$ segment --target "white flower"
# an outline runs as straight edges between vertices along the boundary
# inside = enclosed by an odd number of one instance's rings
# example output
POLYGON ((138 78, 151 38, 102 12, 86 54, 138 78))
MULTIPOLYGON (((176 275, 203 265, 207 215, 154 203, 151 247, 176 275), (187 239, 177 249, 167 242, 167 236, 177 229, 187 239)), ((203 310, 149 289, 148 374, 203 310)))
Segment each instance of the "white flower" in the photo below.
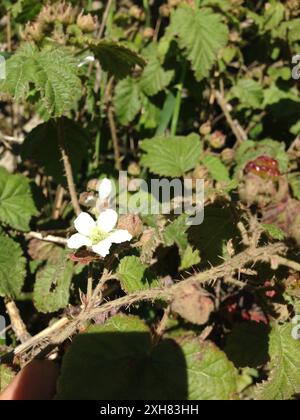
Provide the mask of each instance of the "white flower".
POLYGON ((126 230, 119 230, 115 229, 119 215, 113 209, 108 209, 101 213, 97 221, 97 222, 87 213, 83 212, 78 216, 74 223, 74 225, 78 233, 69 238, 67 245, 70 249, 78 249, 84 246, 91 247, 93 251, 104 258, 109 254, 112 244, 119 244, 132 240, 132 235, 126 230))
POLYGON ((98 190, 100 201, 102 202, 110 197, 111 194, 113 190, 113 186, 112 181, 107 178, 104 178, 100 183, 98 190))

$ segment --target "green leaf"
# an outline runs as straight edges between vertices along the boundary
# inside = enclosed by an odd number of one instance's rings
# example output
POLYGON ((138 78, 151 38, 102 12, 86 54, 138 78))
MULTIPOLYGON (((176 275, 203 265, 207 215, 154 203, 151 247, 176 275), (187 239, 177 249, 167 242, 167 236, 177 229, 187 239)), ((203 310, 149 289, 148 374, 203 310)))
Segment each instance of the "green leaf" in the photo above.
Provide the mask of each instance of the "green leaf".
MULTIPOLYGON (((66 185, 65 173, 60 151, 57 127, 53 120, 40 125, 35 128, 29 133, 21 147, 21 155, 23 160, 33 161, 43 168, 46 174, 53 177, 58 184, 66 185)), ((84 161, 87 157, 87 147, 89 139, 85 130, 71 120, 65 118, 63 123, 64 129, 64 144, 70 159, 73 173, 76 176, 80 170, 84 161)))
POLYGON ((288 175, 288 179, 291 187, 292 189, 293 194, 296 199, 300 200, 300 172, 296 172, 298 173, 292 173, 288 175))
POLYGON ((287 400, 296 397, 300 392, 300 377, 299 373, 300 367, 300 341, 293 338, 292 333, 293 326, 290 322, 286 324, 282 325, 273 324, 272 330, 270 334, 269 343, 269 353, 270 359, 269 368, 270 372, 268 380, 257 386, 255 394, 255 400, 287 400))
POLYGON ((268 362, 268 340, 269 330, 268 326, 262 323, 252 322, 245 322, 243 323, 234 325, 234 326, 226 341, 225 352, 227 356, 238 368, 245 367, 250 367, 255 368, 263 366, 268 362))
POLYGON ((232 364, 227 358, 224 352, 223 352, 212 343, 208 342, 199 344, 198 338, 193 340, 188 339, 181 346, 185 356, 188 373, 188 395, 190 400, 232 400, 237 398, 237 372, 232 364))
POLYGON ((24 283, 26 272, 26 262, 20 245, 11 238, 2 234, 0 236, 0 296, 15 299, 19 297, 21 293, 24 283))
POLYGON ((211 344, 201 344, 197 339, 178 344, 174 339, 162 339, 157 346, 152 342, 150 332, 141 321, 132 317, 116 316, 103 326, 95 326, 90 328, 88 333, 78 335, 63 360, 62 372, 58 385, 58 399, 74 400, 78 399, 97 400, 184 400, 188 399, 207 400, 223 400, 235 398, 237 387, 237 375, 233 366, 227 359, 224 353, 211 344), (105 386, 102 385, 105 377, 105 386))
POLYGON ((237 85, 232 88, 230 94, 231 97, 235 97, 239 99, 242 105, 252 108, 261 108, 264 98, 264 94, 262 86, 254 80, 250 79, 240 79, 237 84, 237 85))
POLYGON ((141 163, 150 169, 150 171, 161 176, 174 177, 180 177, 190 170, 195 168, 199 160, 202 150, 200 142, 200 137, 194 133, 188 136, 164 137, 160 136, 145 140, 141 143, 141 148, 145 153, 142 158, 141 163))
POLYGON ((58 263, 49 263, 42 269, 38 273, 36 277, 36 282, 34 288, 34 297, 33 297, 35 306, 39 312, 48 313, 55 312, 66 307, 69 302, 70 290, 70 286, 74 272, 74 266, 72 262, 66 260, 67 256, 63 255, 61 259, 58 263))
POLYGON ((39 102, 52 117, 59 117, 68 113, 77 108, 77 103, 81 96, 81 81, 77 75, 78 69, 78 64, 75 58, 68 49, 62 46, 56 47, 54 46, 45 48, 41 51, 31 43, 25 43, 7 62, 7 76, 6 80, 0 83, 0 92, 12 95, 16 101, 26 100, 30 92, 32 84, 35 90, 32 92, 34 100, 39 102))
POLYGON ((15 376, 15 374, 13 370, 8 366, 3 364, 0 364, 0 392, 4 391, 6 388, 11 382, 15 376))
POLYGON ((172 15, 171 23, 174 33, 178 35, 179 45, 184 51, 188 59, 191 63, 197 80, 207 77, 213 65, 216 61, 218 52, 228 43, 228 27, 223 23, 220 15, 212 12, 208 9, 203 9, 195 10, 190 7, 179 7, 172 15))
POLYGON ((14 229, 24 231, 29 231, 29 223, 32 217, 38 214, 32 197, 31 190, 28 179, 22 175, 10 175, 5 169, 0 167, 0 222, 7 224, 14 229))
POLYGON ((116 86, 114 99, 113 101, 115 109, 116 114, 121 124, 126 125, 133 121, 141 109, 141 101, 139 87, 136 81, 132 77, 128 77, 120 82, 116 86))
POLYGON ((219 157, 211 155, 206 155, 202 160, 203 165, 207 168, 210 174, 215 181, 220 182, 225 182, 229 183, 231 180, 227 167, 224 165, 219 157))
POLYGON ((87 42, 90 47, 93 51, 95 55, 99 60, 103 70, 108 72, 118 78, 123 78, 129 75, 136 65, 137 65, 143 68, 146 64, 144 59, 139 55, 135 52, 123 45, 112 41, 104 40, 92 40, 88 39, 87 42))
POLYGON ((118 268, 118 278, 120 279, 122 288, 126 293, 132 293, 134 292, 148 289, 152 287, 158 286, 158 281, 154 281, 153 274, 149 271, 148 267, 141 262, 139 257, 131 256, 122 259, 118 268))
POLYGON ((199 250, 194 250, 192 246, 188 245, 188 247, 187 247, 182 255, 181 259, 181 263, 180 270, 186 270, 194 266, 194 265, 198 265, 201 261, 200 253, 199 250))
POLYGON ((285 239, 285 233, 277 226, 273 224, 263 224, 262 226, 266 232, 267 233, 274 239, 279 240, 281 241, 285 239))
POLYGON ((172 80, 174 76, 174 71, 170 70, 166 71, 162 66, 158 58, 153 57, 149 62, 145 68, 140 80, 140 84, 141 88, 145 94, 149 96, 153 96, 163 90, 169 85, 172 80))
POLYGON ((185 251, 188 246, 188 238, 186 233, 190 226, 188 223, 188 217, 185 213, 176 219, 165 228, 164 237, 165 245, 169 247, 176 244, 182 253, 185 251))

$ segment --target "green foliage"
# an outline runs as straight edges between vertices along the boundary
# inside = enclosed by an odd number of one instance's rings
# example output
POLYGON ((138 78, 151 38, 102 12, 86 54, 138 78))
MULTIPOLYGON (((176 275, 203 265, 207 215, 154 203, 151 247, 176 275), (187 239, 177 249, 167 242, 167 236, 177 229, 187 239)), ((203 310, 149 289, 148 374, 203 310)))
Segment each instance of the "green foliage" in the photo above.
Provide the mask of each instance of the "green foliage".
POLYGON ((140 85, 145 94, 149 96, 153 96, 165 89, 170 83, 174 76, 174 71, 170 70, 167 71, 163 69, 160 62, 158 58, 154 57, 149 62, 145 68, 140 81, 140 85))
POLYGON ((118 83, 115 91, 114 104, 117 116, 120 122, 125 125, 128 124, 134 120, 141 108, 141 104, 138 85, 135 82, 133 78, 127 77, 127 78, 118 83))
POLYGON ((8 366, 3 364, 0 364, 0 392, 4 390, 10 383, 13 379, 15 375, 15 374, 12 369, 8 366))
POLYGON ((58 399, 74 399, 82 398, 91 400, 112 399, 128 400, 133 398, 146 400, 197 399, 201 400, 224 399, 231 399, 235 397, 237 373, 224 354, 210 343, 202 347, 197 340, 179 344, 169 339, 162 340, 159 344, 152 346, 150 334, 141 322, 134 318, 116 316, 107 325, 91 327, 88 332, 77 337, 64 360, 58 391, 58 399), (86 359, 85 365, 79 362, 86 359), (102 385, 105 377, 105 386, 102 385))
POLYGON ((216 61, 218 52, 227 45, 228 37, 228 28, 223 23, 220 15, 213 13, 208 9, 200 10, 194 10, 189 7, 177 8, 172 17, 172 29, 178 37, 178 41, 180 46, 191 63, 197 80, 207 77, 213 65, 216 61))
POLYGON ((207 169, 214 180, 220 182, 229 183, 230 181, 230 177, 229 172, 227 168, 218 157, 211 155, 210 155, 203 157, 202 162, 207 169))
POLYGON ((14 229, 25 231, 29 231, 29 223, 32 217, 37 215, 37 211, 32 197, 30 185, 28 179, 21 175, 10 175, 4 168, 0 168, 0 222, 8 225, 14 229))
POLYGON ((22 249, 18 243, 11 238, 0 233, 0 296, 14 298, 20 297, 24 282, 26 273, 26 261, 23 255, 22 249))
POLYGON ((77 108, 77 103, 81 95, 81 82, 77 74, 78 70, 77 61, 67 48, 59 47, 50 47, 40 50, 32 43, 25 43, 14 56, 7 61, 7 79, 0 83, 0 92, 11 94, 16 101, 24 100, 30 96, 34 96, 37 101, 50 116, 55 117, 59 117, 68 113, 72 110, 77 108), (35 87, 32 93, 31 85, 35 87))
POLYGON ((300 362, 299 358, 300 344, 299 340, 295 340, 292 335, 292 325, 288 323, 287 324, 281 325, 274 324, 271 331, 269 340, 269 351, 270 359, 269 368, 270 372, 268 380, 257 386, 255 397, 258 400, 285 400, 293 398, 296 398, 300 391, 300 379, 299 374, 300 362))
POLYGON ((107 40, 98 40, 94 41, 89 40, 88 44, 100 62, 101 66, 103 70, 119 78, 123 78, 130 74, 136 65, 140 66, 142 68, 146 65, 145 60, 135 52, 123 45, 107 40))
POLYGON ((262 87, 259 83, 252 79, 240 79, 237 84, 237 85, 232 88, 231 93, 232 96, 238 98, 243 106, 258 109, 261 107, 264 97, 264 95, 262 87))
POLYGON ((126 293, 132 293, 138 291, 145 290, 158 285, 158 281, 153 281, 153 275, 150 271, 147 266, 142 263, 138 257, 132 256, 123 258, 120 263, 118 269, 118 278, 120 279, 122 288, 126 293))
POLYGON ((144 140, 141 145, 141 148, 145 153, 142 158, 141 163, 150 169, 150 171, 157 175, 169 177, 179 177, 195 167, 201 155, 201 146, 199 136, 195 134, 192 134, 186 137, 160 137, 160 136, 150 139, 144 140))
MULTIPOLYGON (((60 146, 61 142, 59 138, 57 125, 52 120, 47 123, 42 124, 33 129, 27 137, 22 145, 21 152, 22 159, 32 161, 36 163, 42 168, 48 176, 52 176, 58 184, 65 184, 65 173, 63 163, 61 159, 61 153, 60 146)), ((87 147, 89 139, 85 130, 69 119, 63 119, 63 144, 68 154, 75 177, 80 170, 84 161, 87 159, 87 147)))
POLYGON ((37 273, 35 286, 34 289, 34 297, 33 297, 35 306, 39 312, 46 313, 55 312, 66 307, 68 305, 70 296, 70 286, 74 272, 73 262, 66 261, 66 256, 63 254, 59 262, 53 263, 48 262, 46 266, 37 273))

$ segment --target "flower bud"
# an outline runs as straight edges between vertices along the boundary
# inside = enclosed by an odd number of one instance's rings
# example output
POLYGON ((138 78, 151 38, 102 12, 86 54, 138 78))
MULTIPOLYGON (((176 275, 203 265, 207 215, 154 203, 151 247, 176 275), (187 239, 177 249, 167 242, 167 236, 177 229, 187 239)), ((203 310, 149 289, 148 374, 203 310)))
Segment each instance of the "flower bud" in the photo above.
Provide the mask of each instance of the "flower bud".
POLYGON ((143 224, 139 216, 135 214, 129 214, 120 217, 118 225, 118 228, 121 229, 127 230, 133 237, 138 237, 142 234, 143 230, 143 224))
POLYGON ((235 153, 233 149, 229 148, 225 148, 221 153, 221 156, 224 163, 228 164, 233 162, 235 157, 235 153))
POLYGON ((141 168, 140 167, 136 162, 131 162, 133 163, 130 163, 128 167, 128 171, 129 175, 134 176, 139 176, 141 172, 141 168))
POLYGON ((77 24, 80 29, 85 33, 91 33, 95 31, 97 27, 97 22, 96 20, 91 14, 85 15, 82 13, 81 12, 77 19, 77 24))
POLYGON ((153 37, 155 32, 153 28, 149 27, 148 27, 143 30, 143 38, 148 39, 154 38, 153 37))
POLYGON ((211 123, 209 121, 201 125, 199 131, 201 135, 205 136, 211 133, 211 128, 212 130, 211 123))
POLYGON ((210 145, 215 149, 220 149, 224 147, 226 143, 226 137, 223 132, 219 131, 215 131, 211 136, 209 140, 210 145))
POLYGON ((168 5, 167 4, 163 4, 165 5, 160 6, 159 11, 160 16, 165 17, 169 17, 170 15, 170 9, 168 5))
POLYGON ((23 35, 25 40, 39 42, 43 39, 44 34, 43 32, 43 28, 40 22, 34 22, 32 23, 28 23, 25 28, 24 34, 23 35))

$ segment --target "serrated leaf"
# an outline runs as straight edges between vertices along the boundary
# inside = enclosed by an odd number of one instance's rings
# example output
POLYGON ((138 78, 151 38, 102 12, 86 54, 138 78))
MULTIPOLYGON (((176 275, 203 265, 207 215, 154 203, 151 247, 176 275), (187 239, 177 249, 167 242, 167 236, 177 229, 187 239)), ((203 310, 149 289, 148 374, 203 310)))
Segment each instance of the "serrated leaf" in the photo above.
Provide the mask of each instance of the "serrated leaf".
POLYGON ((13 370, 8 366, 3 364, 0 364, 0 392, 4 391, 6 388, 11 382, 15 376, 15 374, 13 370))
POLYGON ((13 175, 8 173, 5 169, 0 167, 0 222, 8 225, 14 229, 28 232, 30 219, 37 214, 37 211, 32 197, 31 190, 28 179, 22 175, 13 175))
POLYGON ((195 168, 199 160, 202 150, 200 142, 200 137, 194 133, 188 136, 164 137, 160 136, 145 140, 141 143, 141 148, 145 153, 142 158, 141 163, 150 169, 150 171, 161 176, 174 177, 180 177, 190 170, 195 168))
POLYGON ((119 265, 118 270, 118 278, 120 279, 123 290, 129 293, 148 289, 152 287, 158 286, 158 282, 154 280, 153 274, 150 271, 147 266, 142 263, 139 258, 134 256, 130 256, 122 259, 119 265))
POLYGON ((210 174, 215 181, 219 182, 223 182, 229 183, 231 180, 227 167, 224 165, 219 157, 211 155, 206 155, 202 160, 203 165, 207 168, 210 174))
POLYGON ((88 39, 87 42, 90 47, 93 51, 95 55, 99 60, 103 70, 108 72, 118 78, 123 78, 129 75, 136 65, 137 65, 143 68, 146 64, 144 59, 139 55, 135 52, 123 45, 112 41, 104 40, 97 41, 88 39))
POLYGON ((187 231, 190 226, 187 222, 188 222, 188 217, 185 213, 176 219, 165 228, 164 237, 165 245, 169 247, 176 244, 181 252, 184 252, 188 246, 188 242, 187 231))
POLYGON ((0 296, 15 299, 19 297, 21 293, 24 283, 26 272, 26 262, 20 245, 11 238, 2 234, 0 236, 0 296))
POLYGON ((145 94, 149 96, 153 96, 157 94, 161 91, 165 89, 170 83, 174 76, 174 70, 164 70, 158 58, 153 57, 149 62, 145 68, 142 75, 140 80, 140 84, 141 88, 145 94))
POLYGON ((288 175, 288 179, 291 187, 292 189, 293 194, 296 199, 300 200, 300 174, 299 172, 297 173, 293 173, 288 175))
MULTIPOLYGON (((29 133, 21 147, 21 155, 23 160, 29 160, 35 162, 43 168, 48 176, 52 176, 58 184, 66 185, 65 173, 60 150, 57 127, 54 121, 50 121, 36 127, 29 133)), ((83 162, 87 156, 88 137, 85 131, 81 127, 71 120, 65 118, 63 123, 64 129, 64 144, 69 156, 74 176, 76 176, 82 166, 83 162)))
POLYGON ((200 344, 199 340, 191 340, 179 345, 174 339, 164 339, 157 345, 153 345, 149 332, 141 322, 132 318, 116 316, 103 326, 95 326, 89 329, 88 334, 81 334, 74 339, 72 346, 64 358, 61 375, 58 386, 58 399, 74 400, 78 399, 99 400, 184 400, 188 399, 207 400, 231 399, 235 398, 237 387, 236 381, 237 375, 233 366, 226 358, 225 354, 211 344, 200 344), (105 386, 102 385, 105 377, 105 386))
POLYGON ((228 357, 238 368, 245 367, 249 367, 256 368, 265 365, 268 361, 268 343, 269 327, 263 323, 259 323, 252 321, 254 322, 246 322, 234 325, 233 329, 227 338, 225 348, 224 350, 228 357))
POLYGON ((133 121, 141 109, 142 104, 141 101, 139 87, 136 81, 132 77, 128 77, 120 82, 116 86, 114 99, 113 101, 115 109, 116 114, 121 124, 126 125, 133 121))
POLYGON ((41 103, 49 115, 53 117, 59 117, 68 113, 72 110, 76 109, 77 103, 81 96, 81 81, 77 75, 78 69, 78 64, 75 58, 68 49, 62 46, 56 47, 48 47, 40 51, 33 43, 25 43, 7 62, 7 76, 6 80, 0 83, 0 92, 12 95, 13 98, 18 101, 27 99, 32 84, 35 90, 36 96, 35 100, 41 103))
POLYGON ((70 290, 70 286, 74 272, 74 267, 71 261, 66 260, 66 255, 64 255, 58 263, 49 263, 37 273, 34 289, 34 296, 33 298, 35 306, 39 312, 48 313, 55 312, 66 307, 69 302, 70 290))
POLYGON ((277 226, 273 224, 263 224, 262 226, 267 233, 274 239, 279 240, 284 240, 285 238, 285 233, 277 226))
POLYGON ((194 266, 194 265, 198 265, 201 261, 200 252, 196 249, 194 250, 192 246, 188 245, 188 246, 183 253, 181 257, 181 261, 180 270, 186 270, 194 266))
POLYGON ((269 339, 269 353, 270 359, 269 368, 270 372, 268 380, 257 386, 255 394, 255 400, 287 400, 296 397, 300 392, 300 377, 299 373, 300 367, 300 340, 296 340, 292 335, 293 326, 290 322, 286 324, 282 325, 273 324, 269 339))
POLYGON ((264 98, 264 94, 262 86, 254 80, 250 79, 240 79, 236 85, 232 88, 230 93, 231 97, 235 97, 239 99, 242 105, 252 108, 261 108, 264 98))
POLYGON ((173 13, 171 23, 174 32, 178 35, 180 47, 184 50, 188 59, 191 63, 197 80, 207 77, 211 69, 217 58, 217 54, 222 48, 226 46, 228 39, 228 27, 223 23, 220 15, 212 12, 208 9, 203 9, 195 10, 190 7, 180 7, 173 13))

